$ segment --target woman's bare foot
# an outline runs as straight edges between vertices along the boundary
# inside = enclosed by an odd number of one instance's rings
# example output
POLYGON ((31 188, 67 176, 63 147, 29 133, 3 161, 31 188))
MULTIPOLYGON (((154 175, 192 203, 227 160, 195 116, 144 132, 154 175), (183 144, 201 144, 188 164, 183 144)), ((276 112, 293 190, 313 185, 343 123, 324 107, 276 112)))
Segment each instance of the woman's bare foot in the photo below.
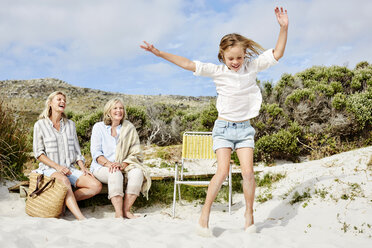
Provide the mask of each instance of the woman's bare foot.
POLYGON ((115 218, 123 218, 123 214, 121 214, 115 213, 115 218))
POLYGON ((87 218, 84 216, 82 217, 77 218, 78 221, 86 220, 87 218))
POLYGON ((135 215, 133 214, 129 211, 124 213, 124 218, 133 219, 141 217, 140 215, 135 215))

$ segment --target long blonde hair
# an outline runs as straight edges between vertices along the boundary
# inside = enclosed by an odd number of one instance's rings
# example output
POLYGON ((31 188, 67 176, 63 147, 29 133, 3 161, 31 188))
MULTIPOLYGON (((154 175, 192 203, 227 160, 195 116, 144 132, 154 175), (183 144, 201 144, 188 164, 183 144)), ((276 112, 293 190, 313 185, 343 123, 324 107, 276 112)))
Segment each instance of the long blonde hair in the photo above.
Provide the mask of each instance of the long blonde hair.
MULTIPOLYGON (((44 119, 49 118, 52 114, 52 110, 50 104, 53 99, 56 95, 63 95, 67 101, 67 99, 66 94, 61 91, 56 91, 50 94, 45 102, 45 107, 41 114, 39 115, 39 119, 44 119)), ((67 121, 67 117, 65 113, 62 113, 62 118, 65 123, 67 121)))
POLYGON ((245 53, 245 57, 250 60, 264 51, 264 48, 260 45, 254 41, 247 38, 239 34, 235 33, 231 33, 224 36, 222 38, 220 42, 219 49, 218 58, 220 62, 225 63, 224 58, 224 53, 228 48, 233 47, 240 45, 243 49, 245 53))
POLYGON ((120 124, 122 124, 124 120, 125 118, 126 120, 126 109, 124 103, 122 99, 118 97, 117 97, 108 101, 104 107, 103 120, 104 124, 107 125, 111 125, 112 123, 112 117, 110 113, 116 103, 120 102, 123 106, 124 110, 124 115, 120 122, 120 124))

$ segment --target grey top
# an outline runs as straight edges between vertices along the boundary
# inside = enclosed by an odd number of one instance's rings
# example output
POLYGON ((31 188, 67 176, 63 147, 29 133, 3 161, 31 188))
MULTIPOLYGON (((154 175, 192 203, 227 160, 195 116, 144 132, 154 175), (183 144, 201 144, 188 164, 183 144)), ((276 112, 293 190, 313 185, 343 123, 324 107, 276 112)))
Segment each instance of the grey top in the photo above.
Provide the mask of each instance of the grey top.
MULTIPOLYGON (((39 120, 35 123, 33 133, 33 150, 36 160, 40 155, 44 154, 50 159, 56 163, 67 168, 74 167, 74 164, 79 160, 85 161, 84 156, 82 156, 77 136, 75 124, 72 120, 67 120, 65 123, 61 118, 60 127, 60 131, 56 130, 53 126, 52 122, 49 118, 39 120)), ((39 165, 39 170, 49 169, 50 167, 40 162, 39 165)))

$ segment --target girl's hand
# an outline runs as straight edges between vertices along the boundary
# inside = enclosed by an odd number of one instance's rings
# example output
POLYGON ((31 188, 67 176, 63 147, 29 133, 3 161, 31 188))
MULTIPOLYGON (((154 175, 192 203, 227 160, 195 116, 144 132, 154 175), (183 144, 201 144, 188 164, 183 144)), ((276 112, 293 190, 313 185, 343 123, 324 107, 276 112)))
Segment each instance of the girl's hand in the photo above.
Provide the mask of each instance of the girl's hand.
POLYGON ((160 51, 151 44, 150 44, 145 41, 142 41, 146 44, 144 45, 140 45, 141 48, 152 53, 157 56, 161 55, 160 54, 160 51))
POLYGON ((67 176, 71 174, 71 172, 67 167, 63 166, 59 166, 57 169, 57 171, 66 176, 67 176))
POLYGON ((276 7, 275 10, 275 14, 279 24, 282 27, 286 27, 284 28, 288 27, 288 23, 289 23, 288 19, 287 10, 283 10, 283 7, 280 7, 280 10, 279 7, 276 7))

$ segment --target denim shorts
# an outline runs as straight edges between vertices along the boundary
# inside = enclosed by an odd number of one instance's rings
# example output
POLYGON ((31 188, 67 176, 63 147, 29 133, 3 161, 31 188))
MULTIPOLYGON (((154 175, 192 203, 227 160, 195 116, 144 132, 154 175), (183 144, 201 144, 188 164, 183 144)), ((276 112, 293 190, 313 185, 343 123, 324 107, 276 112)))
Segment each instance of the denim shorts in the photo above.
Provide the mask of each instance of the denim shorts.
POLYGON ((239 148, 249 147, 250 148, 254 148, 254 139, 255 131, 253 127, 251 126, 249 121, 241 122, 231 122, 217 119, 215 122, 212 134, 213 140, 213 149, 215 153, 218 148, 231 148, 233 151, 239 148))
MULTIPOLYGON (((70 182, 75 188, 76 186, 76 181, 77 181, 79 177, 83 175, 83 172, 77 169, 73 168, 69 168, 71 172, 71 174, 70 175, 66 175, 70 182)), ((48 168, 50 169, 41 170, 37 170, 38 173, 41 173, 45 175, 46 176, 51 177, 52 174, 56 172, 58 172, 53 168, 48 168)))

